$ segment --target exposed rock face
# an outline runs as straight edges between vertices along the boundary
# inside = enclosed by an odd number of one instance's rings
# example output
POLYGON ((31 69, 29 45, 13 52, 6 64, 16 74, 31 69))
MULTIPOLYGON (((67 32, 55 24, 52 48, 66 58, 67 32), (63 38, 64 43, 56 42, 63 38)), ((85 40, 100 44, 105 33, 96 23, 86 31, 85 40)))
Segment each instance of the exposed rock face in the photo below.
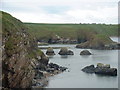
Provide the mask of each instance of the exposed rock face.
POLYGON ((58 54, 63 55, 74 55, 73 51, 69 50, 65 47, 61 48, 61 49, 58 54))
POLYGON ((81 51, 80 55, 91 55, 91 54, 88 50, 85 50, 81 51))
POLYGON ((49 58, 45 56, 45 54, 44 53, 40 51, 40 53, 39 51, 40 55, 41 56, 37 57, 37 61, 36 65, 35 70, 39 70, 38 71, 40 70, 42 71, 46 70, 49 60, 49 58))
POLYGON ((47 65, 49 61, 49 58, 47 57, 43 54, 41 56, 41 60, 40 58, 39 62, 45 65, 47 65))
POLYGON ((94 65, 87 66, 81 70, 84 72, 89 73, 93 73, 103 75, 116 76, 117 76, 117 69, 115 68, 110 68, 110 65, 108 64, 105 65, 101 63, 98 63, 96 68, 95 66, 94 68, 94 65))
POLYGON ((49 47, 46 52, 47 55, 55 55, 54 50, 53 52, 53 48, 49 47))
POLYGON ((32 81, 35 76, 36 71, 35 70, 36 66, 38 63, 38 62, 44 65, 47 65, 48 61, 48 59, 44 56, 40 56, 44 54, 38 53, 37 49, 36 42, 33 38, 31 38, 29 34, 26 33, 27 28, 24 26, 22 22, 16 19, 10 15, 4 12, 2 12, 2 18, 0 16, 0 19, 2 19, 2 25, 3 25, 2 32, 2 66, 2 87, 5 88, 30 88, 32 83, 32 81), (40 62, 37 57, 37 56, 41 57, 40 62), (38 56, 37 53, 39 54, 38 56))

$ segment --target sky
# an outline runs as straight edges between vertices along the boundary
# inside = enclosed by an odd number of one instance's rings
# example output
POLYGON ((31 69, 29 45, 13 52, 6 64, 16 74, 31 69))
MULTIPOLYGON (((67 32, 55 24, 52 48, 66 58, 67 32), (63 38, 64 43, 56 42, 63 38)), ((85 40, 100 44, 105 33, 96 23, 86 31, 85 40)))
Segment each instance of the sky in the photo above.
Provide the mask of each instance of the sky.
POLYGON ((100 23, 113 24, 117 24, 118 22, 118 4, 119 0, 2 0, 0 1, 1 5, 0 10, 10 13, 13 16, 19 19, 23 22, 41 23, 100 23))

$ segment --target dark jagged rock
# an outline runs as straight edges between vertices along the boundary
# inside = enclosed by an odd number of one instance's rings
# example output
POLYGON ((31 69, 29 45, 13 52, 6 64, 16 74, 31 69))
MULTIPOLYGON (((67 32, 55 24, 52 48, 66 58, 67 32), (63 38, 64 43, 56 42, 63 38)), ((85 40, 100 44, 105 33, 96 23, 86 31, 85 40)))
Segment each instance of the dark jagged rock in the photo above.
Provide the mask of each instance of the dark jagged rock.
POLYGON ((65 47, 61 48, 61 49, 58 54, 63 55, 74 55, 73 51, 69 50, 65 47))
POLYGON ((51 63, 50 63, 48 67, 51 68, 58 69, 59 67, 59 65, 51 63))
POLYGON ((68 68, 65 67, 62 67, 56 64, 52 63, 48 64, 48 67, 47 71, 50 72, 54 72, 56 70, 63 72, 64 71, 68 68))
POLYGON ((115 68, 96 68, 95 70, 95 74, 106 75, 113 76, 117 76, 117 69, 115 68))
POLYGON ((39 70, 36 70, 34 79, 41 79, 41 77, 45 76, 42 74, 44 73, 39 70))
POLYGON ((54 50, 53 52, 53 48, 49 47, 46 52, 47 55, 55 55, 54 50))
POLYGON ((91 54, 88 50, 85 50, 81 51, 80 55, 91 55, 91 54))
POLYGON ((61 48, 61 49, 58 54, 63 55, 67 55, 68 49, 65 47, 61 48))
POLYGON ((110 65, 109 64, 105 65, 101 63, 98 63, 96 68, 95 66, 94 68, 94 65, 87 66, 81 70, 84 72, 89 73, 93 73, 101 75, 115 76, 117 76, 117 69, 115 68, 110 68, 110 65))
POLYGON ((91 66, 87 66, 81 70, 84 72, 89 73, 94 73, 95 72, 95 68, 94 65, 89 65, 91 66))

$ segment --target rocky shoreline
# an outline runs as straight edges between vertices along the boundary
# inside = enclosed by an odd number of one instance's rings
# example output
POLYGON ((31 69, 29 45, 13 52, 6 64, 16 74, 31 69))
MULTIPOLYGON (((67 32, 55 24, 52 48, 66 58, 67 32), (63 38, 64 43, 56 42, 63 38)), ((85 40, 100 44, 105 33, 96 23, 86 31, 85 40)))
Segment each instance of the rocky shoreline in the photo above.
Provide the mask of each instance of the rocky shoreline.
MULTIPOLYGON (((2 36, 2 81, 2 89, 6 89, 11 90, 15 88, 26 88, 45 87, 48 83, 48 79, 49 77, 63 72, 67 70, 67 67, 63 67, 53 63, 49 63, 49 58, 38 48, 36 38, 31 36, 29 33, 27 33, 28 28, 19 20, 15 18, 9 14, 4 12, 0 12, 3 14, 3 17, 0 17, 0 18, 4 23, 1 25, 3 26, 2 31, 3 29, 2 36)), ((80 40, 80 44, 75 47, 78 48, 83 48, 102 49, 109 49, 111 50, 120 48, 120 44, 113 43, 112 41, 107 38, 108 39, 105 39, 100 36, 98 37, 95 33, 94 37, 89 39, 90 36, 88 36, 81 40, 81 37, 80 40), (81 41, 86 41, 82 43, 81 41), (97 36, 97 40, 96 38, 97 36)), ((103 65, 97 65, 100 67, 93 68, 95 67, 93 66, 87 67, 87 69, 93 70, 92 72, 99 74, 97 73, 107 74, 109 74, 105 72, 108 71, 110 75, 117 75, 117 69, 111 68, 113 69, 111 69, 108 64, 107 67, 103 65), (96 68, 98 69, 94 71, 96 68)), ((68 44, 68 43, 72 44, 76 44, 79 42, 78 41, 74 39, 64 38, 57 36, 56 37, 58 38, 50 38, 47 43, 42 43, 38 43, 40 45, 45 45, 57 43, 68 44)), ((60 50, 59 54, 62 55, 74 55, 73 51, 66 49, 68 48, 64 48, 60 50)), ((50 48, 46 54, 51 55, 55 55, 53 49, 58 48, 62 48, 60 47, 53 47, 55 48, 50 48)), ((87 52, 83 54, 91 54, 87 52)), ((45 48, 47 47, 42 47, 45 48)))
POLYGON ((37 71, 36 75, 33 80, 32 88, 42 88, 46 86, 47 86, 47 85, 49 81, 49 77, 56 75, 63 72, 67 70, 69 68, 63 67, 53 63, 49 63, 46 68, 47 69, 43 70, 37 69, 37 71))

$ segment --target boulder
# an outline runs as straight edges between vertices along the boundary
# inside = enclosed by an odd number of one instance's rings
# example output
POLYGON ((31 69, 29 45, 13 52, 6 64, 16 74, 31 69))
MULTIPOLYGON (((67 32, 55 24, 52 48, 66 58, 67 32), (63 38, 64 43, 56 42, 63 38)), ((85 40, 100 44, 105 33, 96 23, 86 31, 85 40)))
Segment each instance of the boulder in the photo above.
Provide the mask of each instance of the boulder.
POLYGON ((95 72, 95 68, 94 65, 89 65, 91 66, 87 66, 81 70, 84 72, 89 73, 94 73, 95 72))
POLYGON ((67 54, 70 55, 74 55, 73 51, 69 50, 68 50, 67 54))
POLYGON ((91 55, 91 54, 88 50, 85 50, 81 51, 80 55, 91 55))
POLYGON ((65 47, 61 48, 61 49, 58 54, 63 55, 67 55, 68 49, 65 47))
POLYGON ((47 55, 55 55, 55 54, 52 47, 49 47, 46 52, 47 55))
POLYGON ((105 65, 101 63, 98 63, 96 68, 95 66, 94 68, 94 65, 87 66, 81 70, 84 72, 89 73, 93 73, 101 75, 115 76, 117 76, 117 69, 115 68, 110 68, 110 65, 108 64, 105 65))
POLYGON ((58 54, 63 55, 74 55, 73 51, 69 50, 65 47, 61 48, 61 49, 58 54))
POLYGON ((57 70, 59 69, 59 65, 52 63, 50 63, 49 66, 49 68, 55 68, 53 69, 57 70))
POLYGON ((106 75, 113 76, 117 76, 117 69, 115 68, 96 68, 95 70, 95 74, 106 75))

